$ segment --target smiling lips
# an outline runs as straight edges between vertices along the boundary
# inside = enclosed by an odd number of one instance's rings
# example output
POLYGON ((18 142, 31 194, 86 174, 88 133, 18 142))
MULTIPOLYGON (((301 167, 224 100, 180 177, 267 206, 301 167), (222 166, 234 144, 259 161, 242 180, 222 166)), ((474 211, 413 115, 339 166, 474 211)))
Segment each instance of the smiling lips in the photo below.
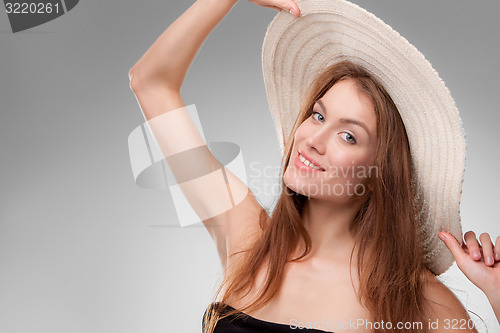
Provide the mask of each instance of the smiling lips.
POLYGON ((304 154, 299 150, 298 154, 295 159, 295 166, 299 168, 300 169, 311 171, 319 171, 317 172, 325 171, 325 169, 321 167, 314 161, 308 156, 304 154))

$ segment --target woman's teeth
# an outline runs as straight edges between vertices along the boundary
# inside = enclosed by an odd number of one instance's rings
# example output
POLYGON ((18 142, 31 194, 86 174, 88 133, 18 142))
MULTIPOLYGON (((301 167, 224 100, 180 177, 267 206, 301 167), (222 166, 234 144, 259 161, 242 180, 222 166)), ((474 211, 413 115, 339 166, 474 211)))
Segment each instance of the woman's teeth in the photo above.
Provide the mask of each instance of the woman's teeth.
POLYGON ((316 166, 311 162, 306 159, 301 155, 299 153, 299 160, 304 164, 307 166, 317 170, 320 170, 320 167, 316 166))

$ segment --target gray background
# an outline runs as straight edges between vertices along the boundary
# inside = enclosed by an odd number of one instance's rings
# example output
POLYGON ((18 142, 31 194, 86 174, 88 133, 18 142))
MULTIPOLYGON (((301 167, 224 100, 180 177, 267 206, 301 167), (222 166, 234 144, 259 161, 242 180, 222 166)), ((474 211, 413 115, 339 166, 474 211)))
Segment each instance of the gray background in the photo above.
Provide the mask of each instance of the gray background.
MULTIPOLYGON (((131 172, 127 143, 128 134, 144 120, 129 86, 128 70, 170 24, 193 3, 185 0, 104 1, 82 0, 69 14, 25 32, 11 33, 6 13, 0 13, 0 175, 0 331, 5 333, 78 332, 200 332, 203 311, 210 301, 220 274, 219 262, 214 244, 204 227, 179 228, 169 191, 141 189, 135 185, 131 172)), ((408 1, 394 0, 354 0, 360 5, 386 21, 421 50, 445 80, 461 111, 468 142, 466 170, 461 210, 464 231, 489 232, 493 239, 500 233, 497 212, 500 182, 497 175, 500 116, 498 110, 500 40, 499 1, 433 0, 408 1)), ((245 159, 250 186, 254 190, 273 182, 272 177, 258 177, 256 169, 279 165, 279 151, 267 105, 261 70, 261 47, 266 27, 277 12, 241 0, 208 38, 188 73, 182 92, 186 105, 195 103, 208 141, 231 141, 240 145, 245 159)), ((499 328, 485 296, 455 267, 440 277, 469 308, 483 317, 492 333, 499 328)), ((263 203, 269 202, 270 196, 262 192, 259 197, 263 203)))

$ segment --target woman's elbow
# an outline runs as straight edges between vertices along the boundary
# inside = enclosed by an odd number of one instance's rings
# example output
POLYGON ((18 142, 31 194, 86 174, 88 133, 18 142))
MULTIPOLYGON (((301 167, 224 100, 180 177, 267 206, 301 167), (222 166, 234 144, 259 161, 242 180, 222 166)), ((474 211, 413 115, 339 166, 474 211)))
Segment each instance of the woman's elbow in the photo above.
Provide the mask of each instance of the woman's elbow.
POLYGON ((140 86, 139 80, 138 71, 134 65, 129 71, 128 74, 130 85, 131 90, 135 92, 139 89, 139 84, 140 86))
POLYGON ((160 88, 171 91, 180 91, 180 85, 170 80, 165 79, 164 77, 160 78, 150 75, 146 75, 143 70, 134 66, 129 70, 128 76, 129 74, 130 87, 132 91, 137 92, 140 90, 143 90, 147 87, 154 87, 155 89, 160 88))

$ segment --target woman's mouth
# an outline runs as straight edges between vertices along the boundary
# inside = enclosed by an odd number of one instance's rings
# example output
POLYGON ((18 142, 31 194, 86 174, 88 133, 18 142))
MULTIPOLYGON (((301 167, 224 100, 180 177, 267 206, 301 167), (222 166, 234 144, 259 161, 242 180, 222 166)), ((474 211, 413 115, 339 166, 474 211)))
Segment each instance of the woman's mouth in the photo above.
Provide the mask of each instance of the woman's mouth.
POLYGON ((300 169, 311 171, 325 171, 325 169, 321 167, 316 165, 305 157, 299 151, 295 159, 295 166, 299 168, 300 169))

